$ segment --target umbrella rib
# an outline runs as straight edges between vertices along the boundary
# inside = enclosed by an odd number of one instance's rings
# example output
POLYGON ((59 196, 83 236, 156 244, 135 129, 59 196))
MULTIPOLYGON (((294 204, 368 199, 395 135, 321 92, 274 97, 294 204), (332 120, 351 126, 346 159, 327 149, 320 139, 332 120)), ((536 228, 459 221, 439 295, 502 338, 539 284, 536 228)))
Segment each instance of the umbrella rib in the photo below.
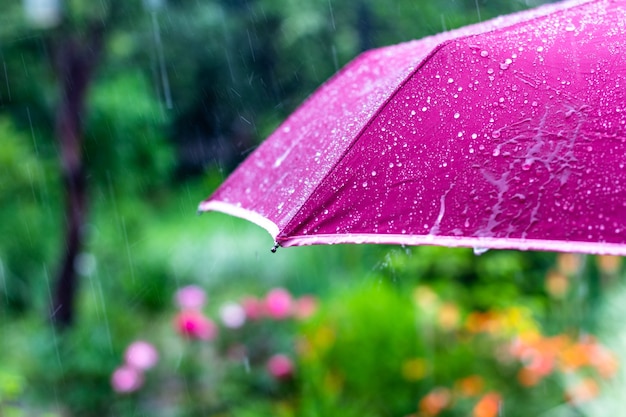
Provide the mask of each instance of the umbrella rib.
MULTIPOLYGON (((440 50, 456 40, 449 39, 442 42, 435 47, 430 52, 404 79, 378 108, 373 115, 355 136, 349 146, 348 145, 341 155, 326 173, 306 199, 292 218, 280 232, 280 234, 275 239, 278 244, 289 240, 289 237, 281 237, 280 235, 284 235, 285 230, 289 229, 293 222, 303 210, 306 206, 306 204, 322 185, 342 160, 352 149, 359 140, 364 132, 365 132, 379 115, 417 72, 440 50)), ((366 55, 362 55, 364 58, 366 55)))

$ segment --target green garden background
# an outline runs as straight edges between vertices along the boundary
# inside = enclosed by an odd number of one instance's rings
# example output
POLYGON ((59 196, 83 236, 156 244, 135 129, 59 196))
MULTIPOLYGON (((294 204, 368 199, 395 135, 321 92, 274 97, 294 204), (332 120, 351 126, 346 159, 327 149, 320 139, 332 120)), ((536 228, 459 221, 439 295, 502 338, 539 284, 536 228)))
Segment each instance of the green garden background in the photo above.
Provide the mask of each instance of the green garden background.
POLYGON ((179 416, 278 417, 589 416, 623 415, 622 399, 626 300, 622 259, 614 257, 493 250, 478 256, 468 249, 358 245, 280 249, 271 255, 272 239, 255 225, 217 213, 196 216, 197 205, 300 103, 338 69, 365 49, 406 41, 538 5, 530 0, 309 0, 23 0, 0 4, 0 415, 55 417, 106 416, 179 416))

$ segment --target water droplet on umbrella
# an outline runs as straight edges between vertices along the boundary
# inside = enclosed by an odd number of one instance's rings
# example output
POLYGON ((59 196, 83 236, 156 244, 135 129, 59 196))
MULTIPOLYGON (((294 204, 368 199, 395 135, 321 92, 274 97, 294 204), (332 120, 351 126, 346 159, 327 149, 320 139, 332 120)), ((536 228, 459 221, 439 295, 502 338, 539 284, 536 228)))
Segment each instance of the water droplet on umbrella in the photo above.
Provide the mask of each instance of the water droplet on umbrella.
POLYGON ((274 246, 271 248, 271 252, 274 253, 276 253, 277 250, 279 246, 280 246, 278 242, 275 242, 274 246))
POLYGON ((457 119, 461 116, 460 115, 459 113, 455 113, 454 116, 455 119, 457 119))
POLYGON ((488 57, 489 53, 487 50, 482 50, 480 53, 481 57, 488 57))
POLYGON ((494 130, 496 131, 493 131, 491 136, 496 139, 500 137, 501 135, 500 131, 498 130, 494 130))
POLYGON ((570 32, 575 30, 576 29, 574 25, 575 24, 569 23, 565 28, 566 31, 570 32))
POLYGON ((453 83, 454 81, 454 79, 453 78, 449 78, 448 81, 448 83, 453 83))

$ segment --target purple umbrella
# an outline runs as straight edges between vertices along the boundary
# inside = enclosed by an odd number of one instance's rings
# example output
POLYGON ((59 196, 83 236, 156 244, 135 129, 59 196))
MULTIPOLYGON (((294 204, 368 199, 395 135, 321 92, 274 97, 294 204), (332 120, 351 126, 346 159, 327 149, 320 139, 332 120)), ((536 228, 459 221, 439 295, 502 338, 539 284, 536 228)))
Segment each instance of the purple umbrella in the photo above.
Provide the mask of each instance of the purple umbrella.
POLYGON ((369 51, 356 58, 310 97, 199 207, 201 211, 214 210, 245 218, 265 228, 280 246, 345 243, 382 243, 564 251, 626 255, 626 2, 615 0, 565 1, 419 40, 369 51))

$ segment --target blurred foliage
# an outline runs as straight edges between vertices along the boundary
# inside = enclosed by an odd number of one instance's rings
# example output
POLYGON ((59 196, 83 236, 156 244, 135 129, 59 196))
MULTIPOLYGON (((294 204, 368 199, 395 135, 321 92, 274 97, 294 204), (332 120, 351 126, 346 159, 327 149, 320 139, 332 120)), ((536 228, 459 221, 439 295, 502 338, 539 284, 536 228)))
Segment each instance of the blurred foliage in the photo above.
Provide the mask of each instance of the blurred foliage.
POLYGON ((417 38, 527 7, 531 2, 495 0, 397 1, 260 0, 66 1, 57 24, 39 25, 24 15, 26 1, 0 3, 0 223, 0 416, 180 416, 203 415, 244 416, 335 416, 433 415, 439 403, 441 415, 469 415, 480 402, 485 411, 501 398, 506 415, 533 415, 553 407, 553 416, 589 412, 610 401, 599 395, 610 385, 589 362, 566 374, 557 367, 533 386, 522 385, 518 375, 529 361, 509 354, 515 339, 557 363, 562 360, 551 352, 553 344, 583 350, 589 333, 619 334, 606 324, 603 308, 623 304, 618 297, 623 269, 618 258, 493 251, 477 257, 470 250, 429 247, 346 246, 291 248, 270 256, 271 239, 255 226, 217 213, 196 218, 196 205, 313 90, 362 50, 417 38), (79 35, 106 21, 106 51, 89 91, 84 128, 84 155, 88 170, 90 215, 84 231, 87 244, 75 267, 82 279, 76 326, 61 333, 50 326, 47 309, 61 247, 63 220, 57 143, 52 132, 59 93, 50 52, 63 33, 79 35), (320 302, 318 314, 309 321, 260 319, 233 330, 218 321, 220 305, 281 286, 298 296, 314 294, 320 302), (219 324, 218 337, 212 341, 188 340, 176 333, 173 323, 178 313, 171 300, 178 288, 193 283, 207 290, 210 300, 203 313, 219 324), (143 388, 128 394, 115 393, 111 384, 112 373, 123 361, 126 347, 135 339, 149 340, 162 356, 156 368, 146 372, 143 388), (288 378, 273 378, 265 369, 268 359, 279 352, 293 359, 296 372, 288 378), (512 324, 505 333, 471 331, 475 322, 512 324), (562 395, 581 385, 594 400, 576 404, 562 395), (459 396, 463 383, 473 388, 481 376, 481 395, 459 396))

